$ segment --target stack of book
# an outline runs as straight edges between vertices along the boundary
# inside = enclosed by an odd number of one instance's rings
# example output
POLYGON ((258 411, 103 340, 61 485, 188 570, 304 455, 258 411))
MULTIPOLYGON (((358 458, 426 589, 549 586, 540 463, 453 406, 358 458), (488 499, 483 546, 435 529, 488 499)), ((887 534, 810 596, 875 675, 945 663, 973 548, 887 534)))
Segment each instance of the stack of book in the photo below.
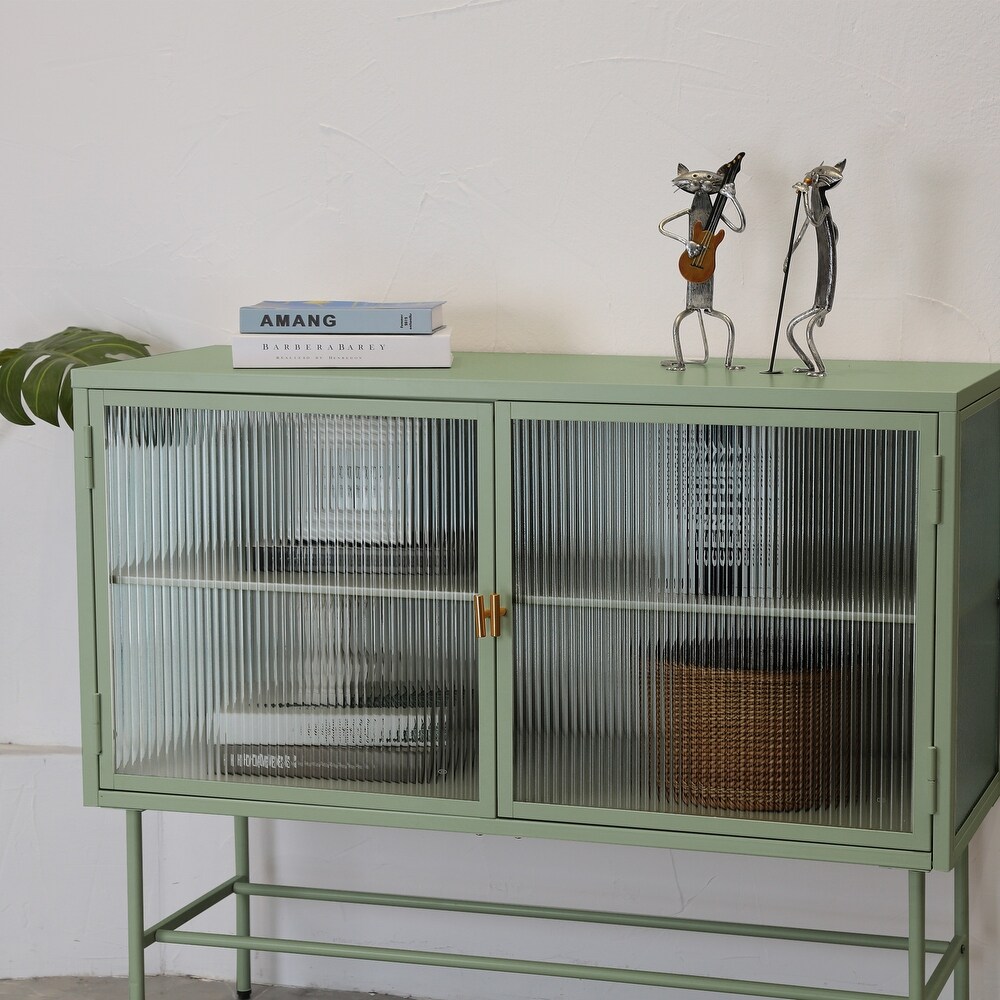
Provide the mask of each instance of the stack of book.
POLYGON ((264 705, 215 713, 215 729, 220 751, 220 769, 223 774, 303 778, 424 782, 446 774, 445 761, 451 712, 446 706, 429 704, 356 706, 305 704, 264 705))
POLYGON ((240 334, 232 339, 233 367, 239 368, 304 367, 413 368, 450 367, 452 363, 450 330, 443 323, 443 302, 390 303, 334 301, 265 301, 240 308, 240 334))

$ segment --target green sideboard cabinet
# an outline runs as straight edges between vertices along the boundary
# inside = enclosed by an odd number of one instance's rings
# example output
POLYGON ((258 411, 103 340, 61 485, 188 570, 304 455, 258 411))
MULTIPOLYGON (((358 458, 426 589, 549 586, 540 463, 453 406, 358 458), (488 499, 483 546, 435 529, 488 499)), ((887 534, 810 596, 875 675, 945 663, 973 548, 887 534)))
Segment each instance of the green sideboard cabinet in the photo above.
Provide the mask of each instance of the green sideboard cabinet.
POLYGON ((351 901, 872 946, 907 952, 910 1000, 933 1000, 951 978, 957 1000, 969 1000, 968 843, 1000 792, 1000 607, 1000 369, 986 365, 833 361, 824 380, 693 367, 675 374, 649 358, 458 353, 450 370, 235 370, 220 346, 74 372, 79 518, 84 779, 86 803, 126 810, 131 999, 144 997, 144 948, 155 941, 234 948, 239 995, 249 996, 252 949, 541 974, 800 1000, 843 1000, 876 994, 776 983, 268 938, 250 933, 252 895, 351 901), (910 934, 901 937, 269 885, 251 882, 247 826, 250 816, 563 839, 896 867, 909 872, 910 934), (142 810, 190 811, 235 817, 236 874, 177 913, 147 927, 142 908, 142 810), (955 870, 955 936, 946 942, 925 938, 924 873, 955 870), (184 931, 188 919, 232 894, 238 902, 235 934, 184 931))

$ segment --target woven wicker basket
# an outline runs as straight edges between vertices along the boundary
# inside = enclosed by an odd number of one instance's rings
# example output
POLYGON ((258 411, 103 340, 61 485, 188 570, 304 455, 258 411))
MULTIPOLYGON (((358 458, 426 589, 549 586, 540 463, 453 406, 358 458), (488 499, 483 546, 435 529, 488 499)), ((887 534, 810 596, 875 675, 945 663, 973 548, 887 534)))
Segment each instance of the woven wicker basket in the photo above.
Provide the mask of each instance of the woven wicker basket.
POLYGON ((652 749, 659 793, 681 803, 731 811, 780 812, 807 810, 830 805, 839 790, 834 774, 835 740, 840 736, 840 668, 753 669, 659 662, 651 672, 650 692, 652 749))

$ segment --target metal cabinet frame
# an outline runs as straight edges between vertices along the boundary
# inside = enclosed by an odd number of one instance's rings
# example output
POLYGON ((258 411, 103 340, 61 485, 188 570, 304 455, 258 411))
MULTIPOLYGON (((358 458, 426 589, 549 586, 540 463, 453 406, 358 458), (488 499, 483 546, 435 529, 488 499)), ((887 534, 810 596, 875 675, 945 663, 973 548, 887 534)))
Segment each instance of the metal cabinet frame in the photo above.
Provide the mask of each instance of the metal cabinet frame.
MULTIPOLYGON (((879 948, 908 952, 909 991, 891 1000, 934 1000, 952 976, 956 1000, 969 1000, 969 841, 1000 794, 1000 768, 978 789, 972 809, 960 816, 957 791, 964 767, 956 736, 961 725, 957 595, 963 568, 957 532, 962 506, 960 465, 965 422, 988 410, 1000 449, 1000 369, 986 365, 832 362, 826 380, 754 376, 709 368, 666 373, 654 359, 518 355, 458 355, 450 371, 232 370, 227 348, 209 348, 78 371, 74 376, 85 803, 126 811, 129 913, 130 999, 144 1000, 144 949, 156 941, 236 949, 238 993, 250 996, 250 951, 271 951, 568 977, 797 1000, 876 1000, 881 994, 722 978, 256 937, 250 933, 249 898, 256 895, 602 923, 879 948), (914 702, 921 743, 914 743, 914 833, 898 836, 824 837, 823 829, 781 831, 781 825, 723 820, 688 823, 577 809, 515 809, 511 789, 509 630, 482 652, 486 678, 497 680, 482 702, 484 712, 496 712, 481 743, 481 765, 488 774, 486 798, 472 814, 437 802, 407 806, 382 795, 359 807, 349 798, 328 803, 314 796, 240 795, 239 790, 206 788, 207 782, 115 781, 101 759, 112 739, 108 704, 101 704, 101 530, 94 515, 93 488, 102 470, 98 418, 105 394, 141 402, 163 393, 185 405, 215 405, 252 396, 278 409, 291 397, 373 400, 384 407, 458 403, 491 409, 496 474, 480 484, 480 499, 501 521, 509 516, 510 420, 516 414, 632 412, 643 406, 709 414, 716 420, 805 421, 810 426, 916 427, 921 435, 921 508, 931 512, 937 540, 920 554, 920 578, 933 580, 933 610, 919 624, 924 664, 914 702), (888 866, 908 870, 909 934, 902 937, 699 920, 257 884, 250 880, 249 817, 279 818, 600 842, 888 866), (163 920, 146 927, 142 897, 142 810, 182 811, 234 816, 236 853, 234 876, 163 920), (925 939, 925 872, 954 869, 955 927, 951 941, 925 939), (184 931, 181 925, 232 894, 238 902, 234 935, 184 931), (927 954, 941 956, 928 978, 925 970, 927 954)), ((510 552, 497 542, 495 574, 500 595, 510 580, 510 552)), ((999 485, 981 502, 996 505, 999 485)))

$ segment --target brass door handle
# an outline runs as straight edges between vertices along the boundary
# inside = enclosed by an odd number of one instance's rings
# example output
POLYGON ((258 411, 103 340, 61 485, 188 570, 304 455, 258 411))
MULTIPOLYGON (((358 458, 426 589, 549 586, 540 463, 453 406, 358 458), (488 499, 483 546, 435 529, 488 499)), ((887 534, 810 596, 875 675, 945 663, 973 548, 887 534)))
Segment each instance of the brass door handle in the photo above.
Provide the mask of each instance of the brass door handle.
POLYGON ((476 637, 481 639, 486 637, 487 633, 487 611, 483 595, 476 594, 474 598, 475 631, 476 637))
POLYGON ((484 595, 474 595, 475 631, 477 638, 485 638, 487 634, 487 620, 489 620, 489 635, 495 638, 501 635, 501 624, 500 619, 507 614, 507 608, 501 606, 499 593, 492 593, 489 600, 489 608, 487 608, 484 595))

